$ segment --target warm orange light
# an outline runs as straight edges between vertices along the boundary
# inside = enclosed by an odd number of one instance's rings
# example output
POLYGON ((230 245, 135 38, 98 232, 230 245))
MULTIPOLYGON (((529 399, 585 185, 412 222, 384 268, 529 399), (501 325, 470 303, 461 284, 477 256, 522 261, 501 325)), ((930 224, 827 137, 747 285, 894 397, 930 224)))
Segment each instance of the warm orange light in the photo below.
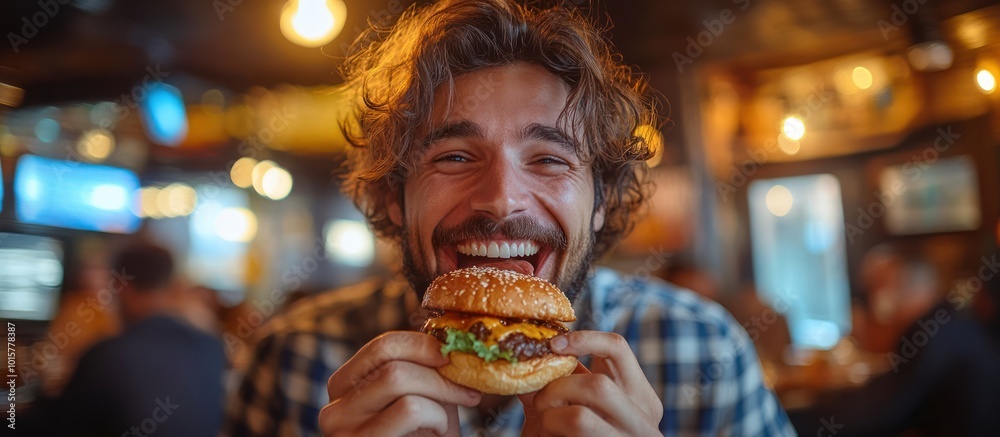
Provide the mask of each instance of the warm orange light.
POLYGON ((996 78, 992 72, 987 69, 981 69, 976 72, 976 80, 977 84, 982 91, 987 94, 991 94, 996 90, 997 86, 996 78))
POLYGON ((346 16, 346 6, 342 0, 289 0, 283 8, 280 19, 280 26, 282 34, 293 43, 306 47, 317 47, 322 46, 332 41, 343 28, 346 16))

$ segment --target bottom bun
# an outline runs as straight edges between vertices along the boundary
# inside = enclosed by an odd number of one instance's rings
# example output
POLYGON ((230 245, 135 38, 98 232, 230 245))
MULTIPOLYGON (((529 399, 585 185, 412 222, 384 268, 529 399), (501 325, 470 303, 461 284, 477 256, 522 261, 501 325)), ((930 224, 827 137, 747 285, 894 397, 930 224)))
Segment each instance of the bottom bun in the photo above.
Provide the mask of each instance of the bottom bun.
POLYGON ((475 355, 462 352, 452 352, 449 356, 450 361, 448 365, 438 368, 438 372, 446 378, 456 383, 488 394, 513 395, 533 392, 542 388, 555 379, 568 375, 576 368, 578 361, 575 356, 553 355, 523 361, 513 364, 505 360, 497 360, 489 364, 475 355))

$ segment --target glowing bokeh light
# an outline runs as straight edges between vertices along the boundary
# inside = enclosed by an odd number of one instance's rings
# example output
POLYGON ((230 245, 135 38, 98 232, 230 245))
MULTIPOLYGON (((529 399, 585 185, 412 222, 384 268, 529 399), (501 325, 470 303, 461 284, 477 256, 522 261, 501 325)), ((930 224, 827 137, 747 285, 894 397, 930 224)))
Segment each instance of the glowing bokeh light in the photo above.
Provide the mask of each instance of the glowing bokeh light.
POLYGON ((789 189, 782 185, 774 185, 766 192, 765 201, 768 211, 774 215, 780 217, 787 215, 791 210, 794 202, 793 195, 789 189))
POLYGON ((252 177, 253 169, 259 163, 256 159, 249 157, 242 157, 234 163, 231 169, 230 174, 232 182, 238 187, 243 188, 247 188, 251 186, 253 181, 252 177))
POLYGON ((273 167, 266 171, 262 178, 261 187, 264 195, 274 200, 280 200, 288 196, 292 188, 293 182, 291 174, 283 168, 277 167, 273 167))
POLYGON ((798 141, 804 137, 806 130, 804 122, 802 119, 796 116, 787 116, 782 122, 782 132, 789 140, 798 141))
POLYGON ((95 186, 90 195, 89 203, 96 208, 107 211, 117 211, 125 209, 127 206, 129 197, 127 192, 124 187, 117 185, 104 184, 95 186))
POLYGON ((860 89, 865 90, 871 88, 874 82, 874 78, 872 73, 869 69, 859 66, 853 69, 852 74, 852 80, 855 86, 856 86, 860 89))
POLYGON ((364 267, 370 265, 374 259, 375 246, 373 234, 364 223, 352 220, 333 220, 325 225, 325 250, 333 259, 344 264, 359 267, 364 267))
POLYGON ((86 158, 96 161, 101 161, 107 158, 114 149, 115 145, 114 137, 102 130, 98 129, 93 129, 85 132, 81 137, 77 145, 78 152, 86 158))
POLYGON ((251 184, 256 192, 261 195, 265 195, 263 184, 264 175, 272 168, 279 167, 275 162, 269 160, 265 160, 256 164, 251 171, 251 184))
POLYGON ((984 92, 988 94, 992 93, 996 90, 997 84, 996 79, 992 72, 986 69, 979 69, 976 74, 976 81, 979 88, 984 92))
POLYGON ((345 22, 346 14, 346 4, 341 0, 289 0, 282 9, 279 23, 282 34, 290 41, 298 45, 306 47, 317 47, 325 45, 334 39, 342 30, 345 22))
POLYGON ((257 232, 257 218, 251 211, 245 208, 225 208, 219 212, 214 221, 214 230, 219 237, 224 240, 234 242, 249 242, 254 238, 257 232))

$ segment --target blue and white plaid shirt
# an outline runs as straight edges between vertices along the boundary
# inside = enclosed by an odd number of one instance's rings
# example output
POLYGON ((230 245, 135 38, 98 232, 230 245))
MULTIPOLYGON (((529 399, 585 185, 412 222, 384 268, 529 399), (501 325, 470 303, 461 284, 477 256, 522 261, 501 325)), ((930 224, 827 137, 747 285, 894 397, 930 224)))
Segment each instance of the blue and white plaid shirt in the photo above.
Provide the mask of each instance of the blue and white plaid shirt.
MULTIPOLYGON (((610 269, 598 268, 575 304, 578 320, 573 328, 617 332, 628 340, 649 382, 663 401, 664 413, 659 429, 666 435, 687 436, 791 436, 796 435, 774 393, 765 386, 756 353, 745 331, 721 306, 661 281, 625 277, 610 269)), ((415 297, 400 283, 369 282, 340 292, 319 295, 297 304, 291 311, 270 321, 256 347, 241 384, 229 401, 224 436, 320 436, 317 417, 321 408, 328 404, 327 381, 331 374, 369 340, 386 331, 418 328, 422 322, 408 308, 415 308, 415 297)), ((462 436, 519 436, 524 419, 521 405, 517 401, 484 417, 473 409, 461 409, 462 436)))

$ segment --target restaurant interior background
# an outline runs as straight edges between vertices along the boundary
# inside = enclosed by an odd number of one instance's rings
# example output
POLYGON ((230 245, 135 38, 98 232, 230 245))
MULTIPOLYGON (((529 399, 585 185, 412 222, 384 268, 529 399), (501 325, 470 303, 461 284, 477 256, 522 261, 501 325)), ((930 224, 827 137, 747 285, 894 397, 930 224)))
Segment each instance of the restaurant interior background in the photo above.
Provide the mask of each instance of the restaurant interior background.
MULTIPOLYGON (((661 95, 664 126, 642 126, 637 132, 658 147, 650 164, 657 187, 647 217, 604 263, 633 276, 664 275, 728 305, 756 340, 769 378, 787 408, 808 404, 822 391, 856 385, 893 366, 888 353, 900 335, 879 329, 863 276, 870 255, 886 248, 927 258, 937 280, 936 291, 952 305, 966 307, 986 325, 998 321, 989 281, 998 237, 998 170, 1000 166, 1000 34, 1000 4, 977 0, 646 0, 595 2, 589 14, 606 23, 626 62, 637 66, 661 95)), ((58 361, 66 348, 52 337, 62 295, 77 286, 114 290, 115 277, 102 262, 130 239, 147 239, 171 248, 191 284, 202 287, 195 298, 214 319, 205 326, 222 334, 236 369, 256 327, 293 299, 389 273, 396 258, 391 247, 378 244, 336 182, 348 145, 337 126, 355 95, 337 90, 339 64, 368 21, 390 24, 408 3, 395 0, 187 0, 181 1, 36 0, 5 2, 0 13, 4 40, 0 47, 0 318, 18 321, 21 362, 33 362, 18 379, 27 400, 42 389, 37 369, 58 361)))

